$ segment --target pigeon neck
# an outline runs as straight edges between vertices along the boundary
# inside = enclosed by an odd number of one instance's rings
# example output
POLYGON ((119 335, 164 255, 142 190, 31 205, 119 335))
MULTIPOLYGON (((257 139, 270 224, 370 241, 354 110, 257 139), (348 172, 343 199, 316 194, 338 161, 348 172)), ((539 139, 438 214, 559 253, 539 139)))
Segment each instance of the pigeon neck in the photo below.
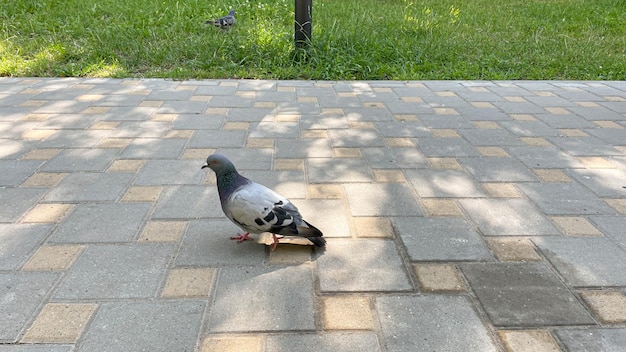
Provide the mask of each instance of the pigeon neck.
POLYGON ((236 189, 245 184, 248 183, 248 179, 242 176, 235 170, 231 170, 218 175, 217 176, 217 183, 218 191, 220 198, 220 202, 224 203, 232 193, 236 189))

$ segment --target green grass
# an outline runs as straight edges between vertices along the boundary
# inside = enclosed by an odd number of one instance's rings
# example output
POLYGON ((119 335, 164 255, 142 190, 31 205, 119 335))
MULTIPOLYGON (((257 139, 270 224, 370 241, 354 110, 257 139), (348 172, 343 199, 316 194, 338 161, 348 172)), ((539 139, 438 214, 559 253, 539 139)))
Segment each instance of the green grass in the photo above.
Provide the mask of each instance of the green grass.
POLYGON ((208 78, 324 79, 333 80, 356 79, 603 79, 626 80, 626 0, 313 0, 313 39, 308 51, 295 50, 293 44, 293 0, 178 0, 0 0, 0 76, 56 76, 208 78), (238 22, 234 29, 225 31, 205 25, 205 20, 225 14, 231 6, 236 9, 238 22))

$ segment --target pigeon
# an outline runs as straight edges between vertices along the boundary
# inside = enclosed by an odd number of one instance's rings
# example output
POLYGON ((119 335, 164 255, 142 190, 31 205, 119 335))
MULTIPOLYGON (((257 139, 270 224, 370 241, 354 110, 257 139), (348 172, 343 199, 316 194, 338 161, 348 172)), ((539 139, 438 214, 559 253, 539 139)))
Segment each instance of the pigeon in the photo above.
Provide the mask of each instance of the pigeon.
POLYGON ((206 22, 207 24, 211 23, 217 27, 219 27, 223 29, 231 27, 235 24, 236 20, 235 19, 235 10, 231 9, 227 15, 223 17, 214 20, 210 20, 206 22))
POLYGON ((286 236, 295 236, 305 238, 318 247, 325 247, 326 242, 321 231, 303 219, 296 206, 292 204, 289 200, 270 189, 239 174, 231 161, 221 154, 211 154, 201 168, 211 168, 216 174, 218 191, 222 209, 225 214, 230 220, 241 228, 246 233, 230 238, 240 243, 251 239, 248 234, 268 232, 272 233, 274 242, 271 246, 272 251, 276 248, 279 238, 286 236))

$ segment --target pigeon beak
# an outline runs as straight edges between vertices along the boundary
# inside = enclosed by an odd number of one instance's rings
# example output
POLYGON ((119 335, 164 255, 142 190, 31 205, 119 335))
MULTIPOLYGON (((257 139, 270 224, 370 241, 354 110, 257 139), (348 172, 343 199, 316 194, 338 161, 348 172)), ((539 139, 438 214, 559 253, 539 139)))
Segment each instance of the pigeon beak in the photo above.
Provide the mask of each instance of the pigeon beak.
POLYGON ((200 168, 203 169, 209 167, 208 163, 206 163, 200 168))

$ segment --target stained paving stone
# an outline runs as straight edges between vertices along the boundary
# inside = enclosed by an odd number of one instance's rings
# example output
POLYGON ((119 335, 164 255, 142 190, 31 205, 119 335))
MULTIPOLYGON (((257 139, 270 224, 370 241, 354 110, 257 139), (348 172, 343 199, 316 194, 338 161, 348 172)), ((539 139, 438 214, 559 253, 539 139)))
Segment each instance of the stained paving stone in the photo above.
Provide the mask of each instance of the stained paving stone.
POLYGON ((252 241, 248 241, 240 244, 230 239, 230 237, 244 232, 228 220, 226 218, 217 220, 206 220, 190 221, 175 261, 174 265, 179 266, 213 266, 236 265, 258 265, 263 263, 265 259, 265 246, 259 245, 252 241))
POLYGON ((603 351, 604 352, 620 352, 626 344, 626 329, 592 328, 594 329, 557 329, 555 332, 557 337, 569 352, 603 351))
POLYGON ((581 291, 580 295, 603 324, 615 324, 626 323, 626 296, 624 293, 617 291, 581 291))
POLYGON ((97 308, 97 304, 76 304, 50 303, 45 305, 40 313, 22 338, 21 342, 32 343, 75 343, 80 336, 92 315, 97 308))
POLYGON ((475 222, 482 233, 487 236, 534 236, 559 235, 559 232, 550 221, 529 202, 523 199, 516 199, 505 198, 501 199, 461 199, 459 202, 464 210, 468 213, 471 219, 475 222))
POLYGON ((194 351, 206 302, 202 301, 186 300, 188 301, 130 302, 115 302, 103 303, 96 313, 91 324, 81 340, 81 351, 118 351, 122 350, 179 351, 194 351), (142 339, 136 338, 143 335, 142 339))
POLYGON ((329 296, 322 298, 322 314, 325 329, 332 330, 371 330, 375 327, 369 298, 360 296, 329 296))
POLYGON ((212 268, 175 268, 170 270, 164 287, 161 293, 161 297, 167 298, 184 297, 208 297, 212 287, 216 273, 216 270, 212 268))
POLYGON ((467 291, 456 266, 451 264, 414 264, 413 269, 418 281, 419 287, 421 292, 444 293, 463 293, 467 291))
POLYGON ((570 216, 561 216, 557 217, 552 217, 551 219, 566 235, 571 236, 602 236, 602 233, 592 224, 584 217, 570 216))
POLYGON ((5 343, 14 343, 35 314, 59 277, 58 273, 22 272, 1 272, 0 275, 0 306, 0 315, 4 318, 0 320, 0 342, 5 343))
POLYGON ((316 260, 319 271, 320 288, 322 292, 377 291, 406 291, 412 289, 403 265, 400 259, 395 245, 393 241, 382 239, 329 239, 326 250, 316 260))
POLYGON ((593 320, 575 297, 550 270, 546 265, 538 263, 477 263, 475 264, 460 264, 462 271, 492 323, 496 326, 506 326, 529 327, 552 325, 577 325, 594 324, 593 320))
POLYGON ((599 198, 581 185, 574 183, 527 183, 517 185, 539 208, 544 214, 551 215, 573 215, 602 214, 609 215, 614 214, 615 211, 599 198))
POLYGON ((378 312, 383 336, 383 343, 387 351, 401 352, 428 351, 438 350, 457 351, 469 350, 474 351, 498 351, 495 343, 491 340, 489 331, 483 324, 468 298, 463 296, 429 295, 427 296, 384 296, 376 298, 375 306, 378 312))
POLYGON ((486 239, 487 243, 496 257, 500 261, 520 261, 524 262, 533 261, 539 261, 542 259, 536 251, 531 243, 527 238, 519 237, 492 237, 486 239))
POLYGON ((411 190, 407 185, 399 183, 385 183, 383 184, 348 184, 344 185, 346 195, 352 216, 423 216, 423 212, 413 196, 411 190))
POLYGON ((36 224, 0 224, 0 256, 0 270, 17 270, 28 258, 44 240, 49 234, 52 229, 52 225, 36 224))
POLYGON ((54 187, 49 191, 43 199, 47 202, 80 202, 93 201, 97 202, 114 201, 119 198, 133 179, 133 175, 129 173, 102 173, 80 172, 75 172, 66 176, 54 187))
POLYGON ((574 286, 626 286, 626 252, 618 246, 609 238, 600 238, 596 237, 588 238, 578 237, 574 238, 554 237, 550 238, 537 238, 532 240, 565 279, 567 284, 574 286))
POLYGON ((360 351, 373 351, 371 352, 381 351, 378 339, 376 334, 368 332, 330 332, 332 333, 314 334, 290 335, 269 335, 266 340, 266 351, 271 351, 284 352, 291 351, 314 352, 337 352, 360 351))
POLYGON ((550 333, 545 330, 501 330, 497 332, 505 347, 507 352, 530 352, 534 351, 551 352, 561 352, 560 348, 550 333))
POLYGON ((315 330, 313 291, 313 277, 310 266, 304 265, 281 267, 274 266, 268 267, 252 267, 230 266, 221 268, 216 287, 215 298, 210 308, 206 324, 207 332, 245 332, 264 331, 315 330), (231 301, 238 297, 245 297, 234 306, 231 301), (267 304, 274 301, 276 297, 281 297, 280 301, 275 304, 267 304), (289 295, 283 294, 290 291, 289 295))
POLYGON ((55 291, 52 299, 59 300, 70 300, 148 298, 154 298, 165 271, 168 263, 175 249, 173 244, 108 245, 94 245, 87 247, 66 274, 55 291))
POLYGON ((51 237, 50 241, 56 243, 87 243, 110 242, 132 242, 137 235, 150 209, 150 204, 122 204, 118 203, 98 204, 91 204, 87 203, 77 205, 76 208, 59 227, 51 237))
POLYGON ((420 197, 432 198, 436 197, 453 198, 485 197, 484 193, 476 180, 465 172, 456 170, 443 169, 441 170, 405 170, 405 174, 408 180, 415 189, 420 197))
POLYGON ((441 261, 470 260, 478 261, 492 259, 491 255, 470 222, 464 219, 450 218, 431 218, 409 217, 401 217, 392 219, 394 228, 406 247, 410 260, 415 261, 441 261))
POLYGON ((70 266, 84 249, 85 245, 46 245, 40 247, 23 266, 21 270, 30 271, 52 271, 68 269, 70 266))

